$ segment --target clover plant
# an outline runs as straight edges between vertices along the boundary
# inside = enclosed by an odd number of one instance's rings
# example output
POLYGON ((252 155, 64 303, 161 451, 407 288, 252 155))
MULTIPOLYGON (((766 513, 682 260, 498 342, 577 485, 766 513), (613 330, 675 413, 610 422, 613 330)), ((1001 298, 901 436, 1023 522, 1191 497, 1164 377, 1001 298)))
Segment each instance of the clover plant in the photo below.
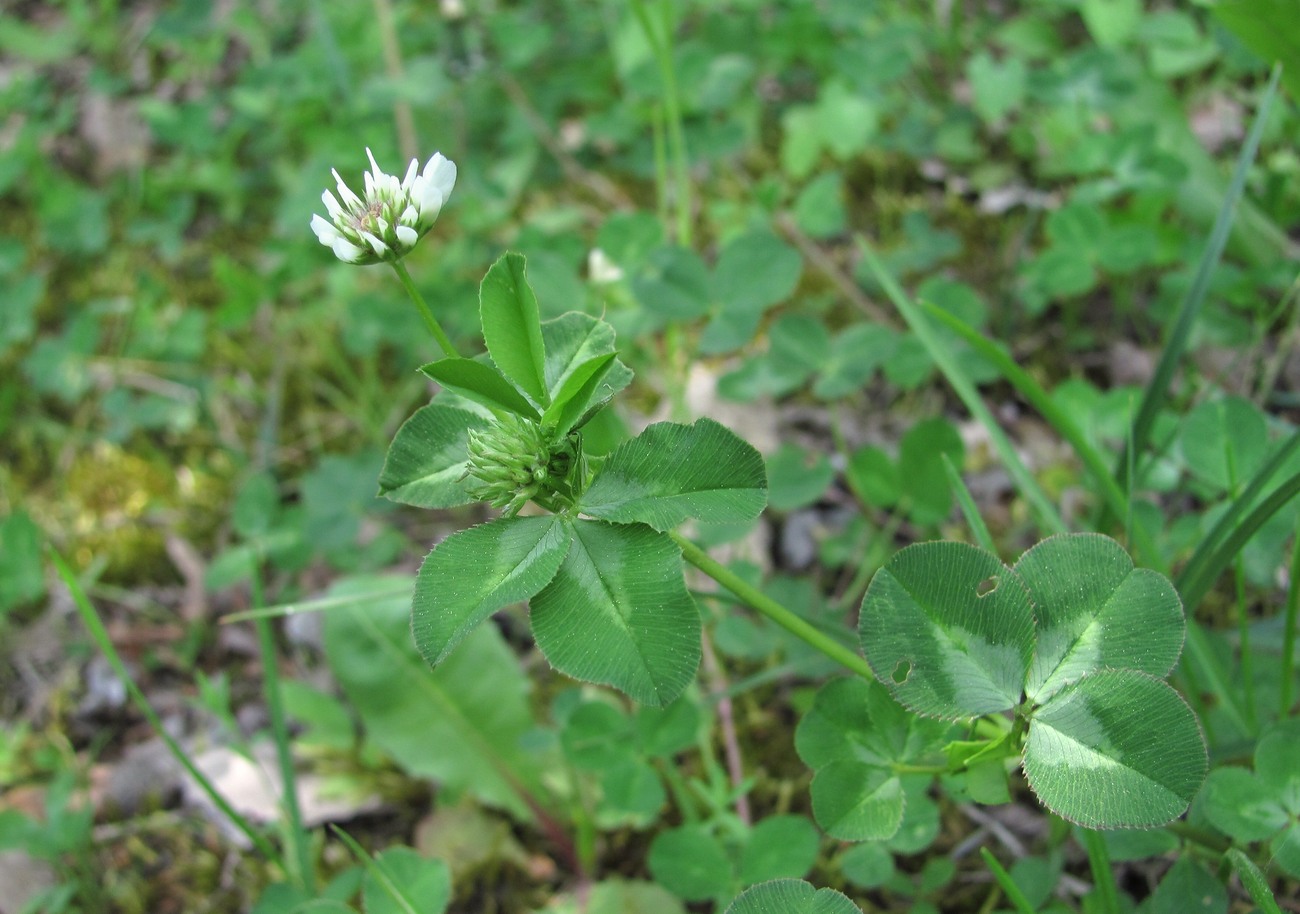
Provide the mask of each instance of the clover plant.
MULTIPOLYGON (((899 850, 924 848, 939 822, 927 788, 941 774, 975 800, 1006 801, 1008 772, 1018 764, 1043 806, 1087 828, 1153 828, 1182 816, 1206 777, 1207 751, 1195 714, 1167 682, 1186 637, 1182 605, 1168 578, 1137 567, 1118 542, 1098 534, 1054 535, 1025 552, 1011 567, 980 547, 954 542, 918 543, 896 553, 872 577, 857 618, 861 657, 719 564, 677 529, 688 523, 731 524, 753 520, 768 504, 768 466, 752 445, 710 418, 651 424, 606 454, 594 457, 584 446, 585 428, 633 380, 608 322, 577 311, 544 321, 521 254, 506 253, 489 269, 479 288, 479 315, 486 352, 472 358, 457 354, 398 262, 419 236, 393 232, 386 216, 392 197, 422 187, 414 163, 401 184, 374 167, 363 199, 340 188, 352 217, 330 205, 335 220, 374 219, 387 241, 360 229, 366 252, 319 224, 316 233, 341 259, 391 262, 416 300, 445 355, 420 369, 441 390, 398 429, 379 477, 380 492, 391 500, 429 509, 484 502, 500 514, 437 542, 419 567, 410 607, 410 631, 420 656, 437 670, 460 662, 473 647, 477 666, 492 664, 474 635, 493 612, 526 601, 535 645, 557 671, 579 681, 611 686, 647 708, 691 708, 677 701, 696 678, 701 657, 702 617, 684 577, 684 560, 858 677, 828 681, 797 728, 797 751, 813 770, 812 811, 827 834, 848 841, 899 841, 899 850)), ((684 900, 725 899, 750 884, 731 910, 765 910, 780 895, 782 909, 836 910, 841 901, 796 881, 763 881, 804 875, 816 856, 816 837, 804 819, 768 819, 751 831, 696 821, 657 834, 647 863, 661 884, 684 900), (807 859, 763 851, 807 845, 807 859)), ((690 745, 693 717, 664 728, 599 701, 566 705, 561 743, 570 766, 598 774, 605 823, 651 818, 666 796, 646 759, 690 745)), ((903 462, 936 467, 910 495, 914 511, 945 512, 943 467, 930 451, 962 448, 950 426, 917 428, 904 442, 903 462)), ((872 453, 862 452, 849 472, 860 489, 872 488, 872 453)), ((401 746, 418 726, 420 700, 392 731, 401 746)), ((466 699, 434 685, 438 700, 463 705, 466 699)), ((922 878, 921 887, 947 882, 936 873, 922 878)), ((422 226, 417 207, 406 220, 422 226)), ((366 701, 362 678, 354 700, 366 701)))

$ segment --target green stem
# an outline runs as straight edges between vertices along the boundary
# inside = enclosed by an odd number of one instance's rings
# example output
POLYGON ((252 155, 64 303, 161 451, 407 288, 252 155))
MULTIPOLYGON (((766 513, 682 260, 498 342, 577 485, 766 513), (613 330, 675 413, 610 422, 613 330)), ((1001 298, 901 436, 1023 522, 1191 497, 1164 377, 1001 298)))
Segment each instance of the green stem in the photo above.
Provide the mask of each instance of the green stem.
POLYGON ((176 760, 227 819, 247 837, 261 855, 283 868, 283 860, 273 845, 236 811, 212 783, 194 764, 189 756, 170 734, 142 691, 133 679, 115 648, 97 612, 87 597, 72 569, 58 552, 47 546, 53 565, 68 589, 78 613, 96 645, 126 688, 136 706, 176 760))
MULTIPOLYGON (((263 690, 275 744, 286 815, 287 844, 292 847, 299 871, 298 882, 310 895, 315 893, 315 876, 307 834, 303 826, 297 788, 296 774, 286 716, 284 710, 278 666, 278 656, 273 629, 269 617, 259 617, 254 620, 263 670, 263 690)), ((255 553, 251 565, 251 594, 254 607, 263 607, 265 603, 259 559, 255 553)))
POLYGON ((1080 827, 1076 831, 1087 853, 1093 877, 1097 903, 1096 910, 1103 914, 1120 914, 1121 909, 1116 885, 1105 842, 1100 832, 1090 829, 1080 827))
POLYGON ((1290 570, 1290 583, 1285 607, 1284 632, 1282 643, 1281 668, 1281 683, 1279 697, 1279 715, 1287 718, 1291 706, 1294 671, 1295 647, 1297 627, 1297 615, 1300 608, 1300 519, 1297 519, 1290 570))
POLYGON ((433 336, 446 357, 455 357, 459 355, 450 339, 437 321, 424 299, 414 284, 404 265, 400 261, 396 261, 391 264, 409 295, 419 311, 425 323, 426 327, 433 336))
POLYGON ((748 605, 828 657, 855 673, 869 680, 876 679, 870 667, 863 658, 765 594, 712 558, 702 549, 679 533, 669 532, 669 536, 679 545, 686 560, 748 605))
POLYGON ((676 240, 681 246, 689 248, 692 243, 691 206, 688 158, 684 136, 682 114, 671 46, 672 31, 671 4, 661 1, 662 17, 662 35, 655 26, 643 0, 634 0, 632 8, 654 54, 663 85, 665 118, 671 154, 674 183, 674 207, 676 219, 676 240))
POLYGON ((1225 855, 1226 860, 1237 874, 1246 890, 1260 910, 1266 914, 1281 914, 1280 908, 1268 884, 1267 879, 1257 865, 1238 848, 1230 848, 1225 855))
POLYGON ((1013 880, 1008 872, 986 847, 980 847, 980 855, 1009 901, 1019 914, 1035 914, 1035 910, 1017 884, 1013 880))

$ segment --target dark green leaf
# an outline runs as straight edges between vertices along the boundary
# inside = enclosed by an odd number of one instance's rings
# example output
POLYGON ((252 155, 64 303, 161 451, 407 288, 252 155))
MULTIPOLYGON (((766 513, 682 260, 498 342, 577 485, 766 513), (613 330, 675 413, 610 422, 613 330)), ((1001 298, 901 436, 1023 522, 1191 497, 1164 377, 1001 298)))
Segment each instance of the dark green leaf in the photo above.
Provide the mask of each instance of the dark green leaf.
POLYGON ((660 832, 651 844, 647 864, 655 880, 686 901, 702 901, 727 893, 732 881, 732 867, 726 851, 718 841, 705 827, 698 825, 686 825, 660 832))
POLYGON ((766 477, 761 455, 750 445, 712 419, 702 419, 691 425, 656 423, 612 453, 584 495, 581 507, 585 513, 619 523, 642 522, 663 532, 692 517, 714 522, 741 521, 754 518, 762 511, 766 496, 766 477))
POLYGON ((535 420, 540 418, 539 412, 498 370, 481 362, 460 358, 447 358, 421 367, 421 371, 444 387, 491 409, 501 409, 535 420))
POLYGON ((1057 692, 1049 702, 1035 710, 1026 743, 1024 768, 1028 781, 1041 802, 1062 817, 1089 828, 1148 828, 1166 824, 1182 814, 1205 779, 1207 751, 1196 719, 1184 700, 1163 681, 1133 670, 1107 670, 1089 675, 1057 692))
POLYGON ((1026 685, 1028 697, 1040 703, 1064 685, 1101 669, 1134 669, 1162 679, 1173 669, 1182 648, 1185 630, 1182 605, 1170 582, 1162 575, 1146 569, 1136 569, 1124 548, 1103 535, 1082 533, 1051 536, 1023 554, 1014 569, 1029 590, 1037 620, 1037 648, 1026 685))
POLYGON ((1018 705, 1034 648, 1034 623, 1031 600, 1018 578, 994 556, 975 547, 957 542, 920 543, 901 550, 874 576, 862 605, 858 630, 863 651, 878 679, 906 706, 921 714, 956 719, 1006 710, 1018 705))
POLYGON ((890 838, 897 832, 903 819, 905 799, 901 780, 888 769, 853 761, 835 761, 819 769, 814 777, 811 787, 813 811, 818 824, 832 837, 854 841, 878 841, 890 838))
POLYGON ((506 253, 489 269, 480 287, 480 307, 483 333, 489 354, 501 372, 537 403, 546 406, 549 396, 544 377, 545 354, 537 300, 527 281, 525 257, 516 253, 506 253))
POLYGON ((468 430, 485 427, 486 419, 469 412, 433 403, 419 409, 399 429, 388 451, 379 479, 379 493, 394 501, 426 508, 445 508, 468 503, 471 499, 461 483, 468 460, 468 430))
POLYGON ((356 579, 334 585, 330 596, 356 598, 350 605, 335 607, 325 614, 324 643, 327 660, 355 712, 361 717, 369 740, 411 775, 433 779, 451 790, 460 790, 526 819, 533 815, 519 790, 541 791, 536 773, 546 767, 538 757, 521 750, 525 734, 536 728, 528 703, 529 685, 514 655, 493 626, 481 626, 446 663, 431 671, 411 641, 409 596, 375 596, 376 592, 392 591, 392 579, 356 579))
POLYGON ((642 524, 618 525, 580 519, 573 523, 574 541, 554 580, 531 601, 531 623, 538 647, 556 669, 576 679, 609 684, 646 705, 663 706, 675 700, 693 679, 699 661, 701 624, 698 611, 683 582, 681 553, 668 537, 642 524))
POLYGON ((807 882, 793 879, 781 879, 758 884, 743 892, 727 908, 725 914, 861 914, 860 909, 842 893, 828 888, 817 889, 807 882))
POLYGON ((436 665, 446 659, 458 643, 494 612, 506 605, 529 599, 551 581, 569 549, 570 537, 566 524, 557 516, 502 518, 454 533, 435 547, 424 560, 417 576, 411 616, 411 628, 417 647, 430 664, 436 665))

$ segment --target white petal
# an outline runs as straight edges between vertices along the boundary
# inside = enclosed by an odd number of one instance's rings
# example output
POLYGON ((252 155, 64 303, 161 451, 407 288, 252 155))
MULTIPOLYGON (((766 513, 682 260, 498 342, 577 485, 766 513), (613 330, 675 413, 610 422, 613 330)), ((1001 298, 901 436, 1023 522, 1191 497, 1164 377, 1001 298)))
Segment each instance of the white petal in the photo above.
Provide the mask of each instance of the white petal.
POLYGON ((320 242, 326 245, 331 245, 342 236, 336 227, 318 214, 313 214, 311 222, 311 227, 320 242))
POLYGON ((419 219, 419 212, 414 205, 408 205, 399 218, 399 222, 404 225, 413 226, 417 224, 419 219))
POLYGON ((339 196, 345 206, 351 208, 361 208, 363 205, 361 200, 352 192, 339 175, 336 170, 332 170, 332 174, 336 180, 339 196))
POLYGON ((418 232, 414 229, 405 225, 398 225, 395 230, 396 237, 403 247, 408 249, 414 246, 419 238, 418 232))
POLYGON ((409 192, 414 181, 419 172, 419 165, 417 159, 412 159, 407 171, 401 183, 401 187, 404 192, 409 192))
POLYGON ((343 207, 339 206, 339 201, 334 199, 334 195, 327 190, 319 196, 324 203, 326 211, 330 214, 330 219, 336 219, 343 214, 343 207))
POLYGON ((366 147, 366 153, 372 167, 372 171, 375 179, 378 180, 385 174, 378 166, 372 153, 369 147, 366 147))
POLYGON ((376 255, 382 258, 390 251, 389 247, 379 238, 370 232, 362 231, 361 236, 370 246, 374 251, 376 255))
POLYGON ((366 259, 369 253, 364 249, 356 246, 340 236, 331 246, 337 258, 347 263, 356 264, 366 259))
POLYGON ((457 168, 454 162, 444 157, 440 153, 436 153, 426 164, 423 174, 440 191, 443 203, 450 197, 457 175, 457 168))

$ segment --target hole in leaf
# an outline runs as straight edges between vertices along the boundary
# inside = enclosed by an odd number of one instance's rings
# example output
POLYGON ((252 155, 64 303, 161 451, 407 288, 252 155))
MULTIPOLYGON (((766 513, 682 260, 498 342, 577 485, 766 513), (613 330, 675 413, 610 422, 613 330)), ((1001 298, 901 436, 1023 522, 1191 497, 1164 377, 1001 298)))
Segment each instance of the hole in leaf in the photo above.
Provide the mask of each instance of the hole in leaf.
POLYGON ((994 592, 999 585, 999 580, 997 576, 990 576, 979 583, 976 587, 976 593, 977 597, 982 598, 994 592))
POLYGON ((910 662, 906 660, 900 660, 892 672, 891 677, 895 684, 902 684, 906 682, 910 674, 911 666, 910 662))

